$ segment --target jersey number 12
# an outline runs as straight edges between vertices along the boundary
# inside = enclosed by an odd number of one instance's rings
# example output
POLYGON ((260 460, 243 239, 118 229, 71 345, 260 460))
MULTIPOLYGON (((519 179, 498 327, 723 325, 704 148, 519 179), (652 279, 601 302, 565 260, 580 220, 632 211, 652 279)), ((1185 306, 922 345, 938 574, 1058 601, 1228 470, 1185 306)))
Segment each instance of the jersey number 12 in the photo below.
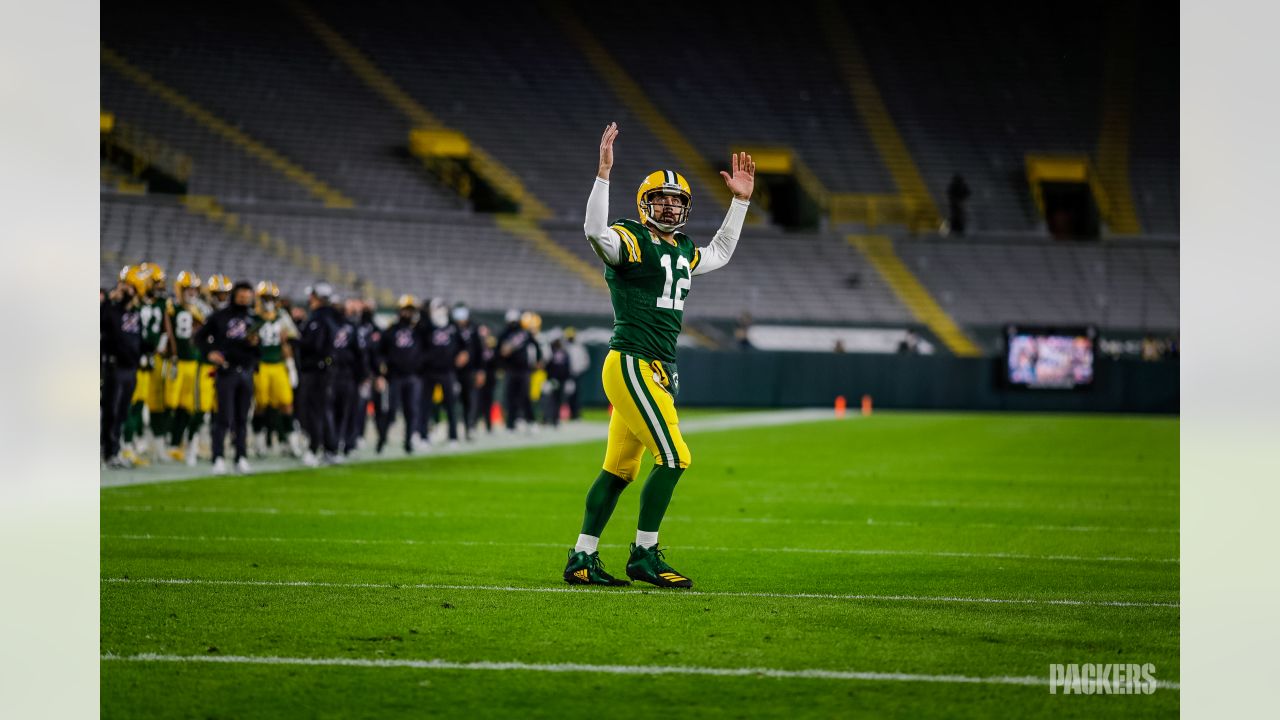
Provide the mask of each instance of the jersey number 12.
POLYGON ((687 294, 691 281, 688 272, 690 268, 689 260, 683 256, 679 256, 676 262, 676 270, 682 269, 686 271, 685 276, 674 283, 675 287, 673 293, 673 273, 670 255, 663 254, 660 262, 666 274, 666 281, 661 294, 656 300, 656 307, 683 311, 684 299, 687 294))

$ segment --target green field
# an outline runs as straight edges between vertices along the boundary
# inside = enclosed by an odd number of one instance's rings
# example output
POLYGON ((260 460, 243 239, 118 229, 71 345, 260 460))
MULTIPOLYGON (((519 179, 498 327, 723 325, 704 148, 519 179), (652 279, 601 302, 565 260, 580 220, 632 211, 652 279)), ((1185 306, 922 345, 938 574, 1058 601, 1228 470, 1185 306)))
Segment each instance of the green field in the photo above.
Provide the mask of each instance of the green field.
MULTIPOLYGON (((682 479, 661 534, 670 564, 696 581, 694 591, 568 588, 559 576, 578 531, 583 495, 599 468, 602 443, 417 459, 293 472, 114 488, 102 491, 101 698, 103 718, 592 717, 1063 717, 1176 716, 1180 691, 1163 687, 1151 695, 1050 695, 1046 680, 1052 663, 1153 663, 1159 680, 1179 680, 1178 421, 1171 418, 989 414, 890 413, 855 419, 689 435, 694 464, 682 479)), ((622 575, 640 493, 631 489, 620 503, 600 551, 608 569, 622 575)))

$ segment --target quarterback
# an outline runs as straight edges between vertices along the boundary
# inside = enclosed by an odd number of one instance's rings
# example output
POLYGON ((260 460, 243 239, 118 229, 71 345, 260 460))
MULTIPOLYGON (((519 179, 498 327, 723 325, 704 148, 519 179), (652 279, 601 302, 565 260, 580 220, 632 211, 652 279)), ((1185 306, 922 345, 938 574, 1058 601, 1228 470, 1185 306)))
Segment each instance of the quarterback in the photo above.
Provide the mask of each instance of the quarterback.
POLYGON ((602 372, 603 387, 613 407, 603 468, 587 494, 583 527, 562 576, 570 584, 619 585, 630 584, 605 572, 598 553, 599 538, 622 492, 635 480, 646 448, 655 460, 641 491, 638 528, 625 571, 629 578, 666 588, 692 588, 692 581, 666 563, 658 544, 658 530, 680 476, 690 466, 691 454, 679 430, 676 403, 679 385, 676 363, 676 347, 692 277, 723 267, 734 254, 754 186, 755 163, 746 152, 731 156, 732 173, 720 173, 733 197, 723 223, 707 247, 698 247, 679 229, 687 223, 691 206, 691 189, 685 178, 672 170, 654 171, 643 180, 636 194, 638 220, 608 221, 608 189, 617 124, 607 126, 600 142, 598 172, 587 205, 584 233, 602 262, 614 312, 614 331, 602 372))

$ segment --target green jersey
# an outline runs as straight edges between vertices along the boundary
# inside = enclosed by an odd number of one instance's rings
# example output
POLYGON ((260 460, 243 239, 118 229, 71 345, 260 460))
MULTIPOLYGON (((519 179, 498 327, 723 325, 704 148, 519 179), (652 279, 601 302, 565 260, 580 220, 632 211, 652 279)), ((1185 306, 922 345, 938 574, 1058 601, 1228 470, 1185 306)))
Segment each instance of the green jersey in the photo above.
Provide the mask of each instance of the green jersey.
POLYGON ((180 305, 170 305, 171 317, 176 347, 177 356, 179 360, 201 360, 201 353, 194 339, 196 328, 204 322, 204 317, 200 310, 194 306, 180 305))
POLYGON ((165 329, 164 322, 165 315, 170 312, 170 304, 167 298, 158 298, 151 300, 144 300, 138 309, 141 323, 142 345, 144 353, 151 354, 164 350, 165 329))
POLYGON ((663 240, 637 221, 622 219, 610 226, 623 238, 619 262, 606 267, 605 274, 614 311, 614 331, 609 346, 613 349, 650 360, 675 363, 677 341, 682 325, 684 304, 690 289, 691 277, 700 260, 700 252, 685 234, 674 233, 674 245, 663 240))
POLYGON ((278 312, 272 317, 268 318, 264 315, 259 315, 257 320, 260 324, 257 329, 259 339, 260 359, 261 363, 280 363, 284 361, 283 346, 284 342, 296 335, 296 330, 291 320, 283 313, 278 312))

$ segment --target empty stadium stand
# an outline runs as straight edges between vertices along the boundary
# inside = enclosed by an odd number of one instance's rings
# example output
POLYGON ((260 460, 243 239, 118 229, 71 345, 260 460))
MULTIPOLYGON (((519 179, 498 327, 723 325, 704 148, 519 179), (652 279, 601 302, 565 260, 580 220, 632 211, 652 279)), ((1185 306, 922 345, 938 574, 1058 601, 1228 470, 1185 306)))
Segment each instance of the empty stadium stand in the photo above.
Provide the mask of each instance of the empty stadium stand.
MULTIPOLYGON (((693 3, 661 22, 676 40, 662 45, 632 7, 575 0, 504 5, 361 2, 252 3, 240 0, 190 10, 127 0, 103 12, 102 105, 124 122, 191 156, 188 192, 213 198, 253 230, 239 233, 170 197, 148 195, 110 162, 101 168, 103 283, 124 263, 150 258, 167 267, 274 279, 293 296, 322 275, 340 277, 343 292, 367 288, 468 301, 482 311, 531 306, 552 313, 608 315, 596 259, 581 236, 582 207, 594 172, 599 133, 610 119, 622 126, 613 178, 612 215, 634 215, 634 186, 657 166, 684 169, 696 193, 689 233, 704 244, 720 221, 729 197, 723 186, 686 168, 690 151, 718 169, 732 147, 787 147, 831 193, 905 193, 868 121, 889 122, 940 211, 945 213, 947 182, 959 172, 972 188, 970 238, 909 237, 891 228, 892 250, 945 317, 965 328, 1015 323, 1087 323, 1124 330, 1177 330, 1178 320, 1177 14, 1143 7, 1124 137, 1112 137, 1111 150, 1126 154, 1134 212, 1145 238, 1062 245, 1047 238, 1026 184, 1026 154, 1062 151, 1096 159, 1101 131, 1107 46, 1105 5, 1085 2, 1066 12, 1035 6, 953 6, 917 2, 839 5, 848 27, 824 34, 821 0, 796 0, 784 12, 748 13, 725 2, 693 3), (503 165, 548 214, 530 219, 479 213, 408 152, 408 137, 425 115, 460 133, 503 165), (879 117, 860 106, 832 40, 853 32, 883 102, 879 117), (322 37, 310 15, 350 47, 370 72, 354 69, 352 55, 322 37), (637 86, 648 105, 619 96, 637 86)), ((749 226, 730 269, 695 279, 689 322, 724 323, 746 312, 769 322, 896 327, 929 325, 865 252, 847 242, 848 227, 795 232, 757 223, 749 226)))

